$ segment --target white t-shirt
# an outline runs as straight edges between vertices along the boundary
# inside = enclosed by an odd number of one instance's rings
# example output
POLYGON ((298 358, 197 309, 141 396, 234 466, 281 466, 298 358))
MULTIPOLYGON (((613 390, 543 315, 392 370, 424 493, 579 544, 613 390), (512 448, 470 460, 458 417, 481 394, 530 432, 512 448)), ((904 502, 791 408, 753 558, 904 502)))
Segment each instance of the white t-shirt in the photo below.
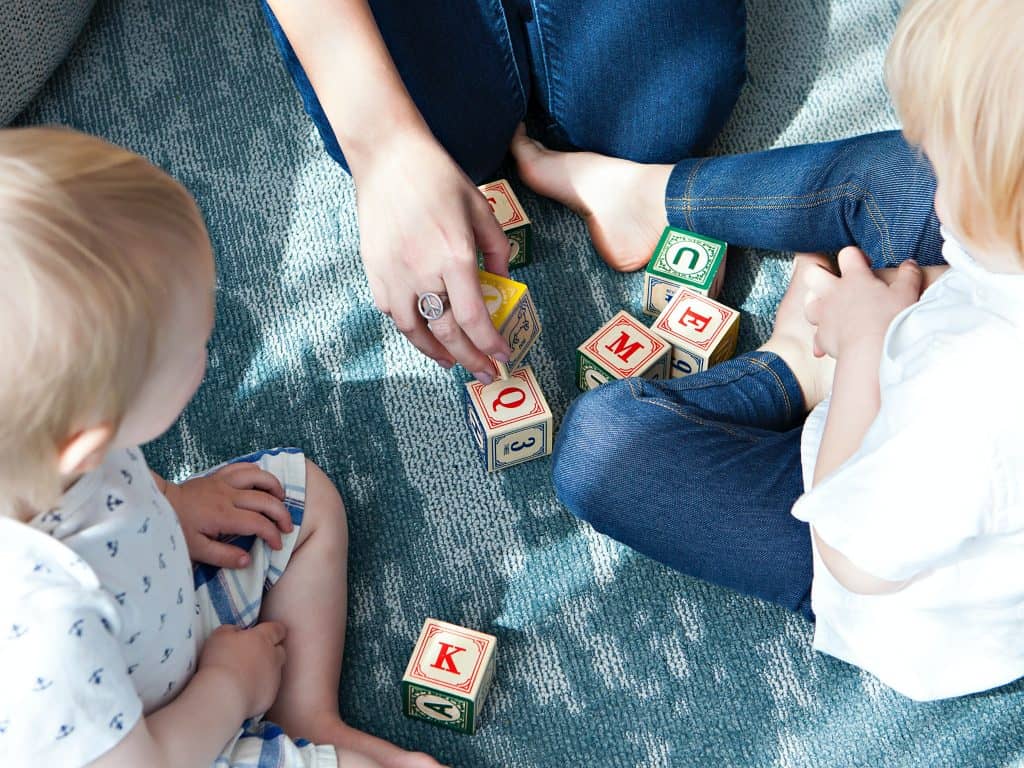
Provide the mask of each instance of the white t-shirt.
POLYGON ((184 537, 173 509, 156 487, 140 450, 113 452, 99 469, 81 478, 63 497, 58 507, 25 524, 0 518, 0 766, 84 766, 115 746, 143 715, 166 704, 185 686, 196 664, 198 623, 191 568, 184 537))
POLYGON ((856 454, 811 491, 811 481, 827 413, 827 400, 812 411, 801 435, 805 493, 793 508, 794 516, 811 524, 819 536, 864 571, 882 579, 912 582, 898 593, 877 596, 852 594, 835 581, 815 549, 812 606, 816 616, 814 647, 867 670, 898 691, 920 701, 984 691, 1024 676, 1024 363, 1024 277, 987 272, 947 235, 944 255, 951 268, 913 305, 894 318, 886 336, 880 366, 881 408, 856 454))

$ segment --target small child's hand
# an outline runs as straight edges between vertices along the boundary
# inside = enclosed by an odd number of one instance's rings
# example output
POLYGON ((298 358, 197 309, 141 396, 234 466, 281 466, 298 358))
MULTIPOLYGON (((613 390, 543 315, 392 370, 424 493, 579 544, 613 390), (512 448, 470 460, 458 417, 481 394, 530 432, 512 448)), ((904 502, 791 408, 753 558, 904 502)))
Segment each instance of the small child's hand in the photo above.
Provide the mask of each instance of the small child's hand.
POLYGON ((199 671, 219 668, 228 673, 237 683, 245 704, 246 718, 264 714, 273 704, 279 690, 286 654, 283 644, 286 634, 286 627, 282 622, 266 621, 246 630, 232 625, 224 625, 216 629, 203 645, 198 664, 199 671))
POLYGON ((249 563, 249 554, 243 550, 218 538, 233 535, 255 535, 266 541, 273 549, 278 550, 282 547, 281 534, 290 532, 293 528, 290 516, 284 504, 285 493, 276 477, 251 463, 241 462, 227 465, 211 475, 187 481, 179 485, 168 482, 165 494, 178 516, 183 529, 190 558, 195 561, 228 568, 243 567, 249 563))
POLYGON ((809 278, 809 289, 805 310, 806 320, 816 326, 814 353, 819 357, 826 354, 837 359, 852 345, 864 342, 876 343, 882 339, 894 317, 904 309, 919 300, 923 287, 923 272, 914 261, 906 261, 900 266, 894 279, 888 284, 873 273, 866 255, 859 248, 849 247, 839 253, 840 277, 825 270, 816 270, 809 278))

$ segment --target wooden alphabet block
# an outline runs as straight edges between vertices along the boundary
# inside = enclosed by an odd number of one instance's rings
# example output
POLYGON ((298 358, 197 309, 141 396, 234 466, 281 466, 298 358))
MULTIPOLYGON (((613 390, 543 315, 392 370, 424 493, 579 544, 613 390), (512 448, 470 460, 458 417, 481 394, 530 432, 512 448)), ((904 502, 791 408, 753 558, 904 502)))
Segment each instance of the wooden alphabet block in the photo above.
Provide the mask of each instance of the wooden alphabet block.
POLYGON ((719 240, 672 227, 666 227, 645 270, 644 280, 643 313, 657 317, 672 298, 679 287, 684 287, 713 299, 718 296, 724 278, 727 244, 719 240))
POLYGON ((652 332, 642 323, 624 311, 620 311, 608 322, 577 348, 577 384, 581 390, 592 389, 614 379, 622 379, 637 376, 653 379, 668 379, 671 356, 671 345, 652 332))
POLYGON ((512 355, 508 364, 511 370, 520 365, 542 331, 538 314, 528 288, 525 284, 480 270, 479 274, 484 301, 493 323, 512 349, 512 355))
POLYGON ((511 251, 509 265, 510 269, 530 264, 532 260, 532 225, 508 181, 501 179, 478 187, 487 199, 496 218, 509 240, 511 251))
POLYGON ((553 446, 553 417, 532 368, 525 366, 510 372, 508 379, 499 379, 488 385, 475 381, 467 382, 464 394, 465 413, 476 444, 488 471, 495 471, 550 454, 553 446))
POLYGON ((652 330, 673 346, 671 370, 671 377, 676 378, 705 370, 718 362, 732 356, 735 351, 739 328, 740 313, 688 288, 679 288, 674 297, 658 317, 652 330))
POLYGON ((494 674, 497 637, 435 619, 427 618, 423 626, 402 680, 403 714, 469 734, 474 734, 478 728, 479 713, 488 692, 494 674))

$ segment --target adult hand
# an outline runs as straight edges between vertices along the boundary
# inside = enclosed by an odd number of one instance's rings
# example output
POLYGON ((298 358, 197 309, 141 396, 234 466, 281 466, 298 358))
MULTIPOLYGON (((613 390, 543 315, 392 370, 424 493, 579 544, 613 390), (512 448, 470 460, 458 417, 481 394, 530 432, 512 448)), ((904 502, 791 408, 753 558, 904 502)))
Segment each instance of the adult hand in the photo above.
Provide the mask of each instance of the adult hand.
POLYGON ((495 373, 488 355, 506 362, 511 350, 494 327, 484 302, 478 276, 477 249, 483 254, 485 270, 507 276, 510 247, 484 196, 432 137, 403 134, 384 143, 367 158, 351 165, 357 188, 362 255, 369 284, 378 309, 392 317, 397 327, 418 349, 447 369, 457 362, 487 384, 495 373), (429 323, 418 312, 419 295, 427 292, 448 293, 450 304, 442 316, 429 323))
POLYGON ((825 270, 816 270, 807 277, 809 290, 804 312, 808 322, 816 326, 813 351, 818 357, 827 354, 838 360, 846 349, 865 340, 875 343, 883 337, 894 317, 919 299, 923 288, 923 272, 916 262, 907 261, 900 265, 893 280, 888 284, 873 273, 867 256, 857 247, 847 247, 839 253, 839 277, 825 270))
POLYGON ((284 503, 285 493, 276 477, 252 463, 239 462, 227 465, 208 476, 189 480, 179 485, 168 482, 165 494, 178 516, 184 533, 190 557, 194 561, 230 568, 246 566, 250 560, 247 551, 218 539, 232 535, 257 535, 277 551, 282 547, 281 533, 288 533, 294 528, 284 503))
POLYGON ((245 705, 246 717, 251 717, 265 713, 272 706, 279 689, 286 655, 283 643, 286 636, 286 627, 282 622, 270 621, 260 623, 249 629, 244 629, 231 625, 218 627, 203 644, 198 664, 199 670, 217 668, 226 672, 236 683, 245 705))

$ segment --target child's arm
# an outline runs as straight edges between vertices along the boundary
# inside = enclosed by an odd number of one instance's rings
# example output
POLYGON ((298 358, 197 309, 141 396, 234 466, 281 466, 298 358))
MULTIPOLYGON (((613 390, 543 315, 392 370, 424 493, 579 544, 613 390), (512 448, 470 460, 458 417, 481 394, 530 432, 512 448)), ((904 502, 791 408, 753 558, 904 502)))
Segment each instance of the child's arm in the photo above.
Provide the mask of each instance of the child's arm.
POLYGON ((290 515, 284 503, 285 491, 275 476, 248 462, 237 462, 226 465, 212 474, 186 481, 180 485, 167 481, 152 471, 152 475, 158 489, 168 500, 178 517, 184 533, 191 560, 220 567, 241 568, 249 563, 246 551, 221 540, 222 536, 255 535, 263 539, 275 550, 282 548, 281 533, 289 533, 293 527, 290 515))
POLYGON ((172 702, 141 720, 118 745, 91 764, 92 768, 208 768, 247 717, 269 710, 278 691, 284 659, 285 626, 277 622, 265 622, 247 630, 224 626, 214 632, 203 647, 198 670, 188 684, 172 702))
MULTIPOLYGON (((862 251, 849 247, 840 254, 841 277, 834 277, 822 270, 816 298, 809 302, 806 309, 808 320, 817 326, 815 344, 818 350, 836 357, 837 364, 829 410, 814 472, 812 487, 816 486, 836 470, 857 451, 880 408, 879 365, 885 336, 893 317, 919 299, 922 285, 922 272, 913 262, 906 262, 890 282, 872 275, 862 251)), ((812 525, 812 533, 821 558, 837 581, 852 592, 874 594, 899 591, 906 583, 880 579, 860 569, 841 553, 819 538, 812 525)))

